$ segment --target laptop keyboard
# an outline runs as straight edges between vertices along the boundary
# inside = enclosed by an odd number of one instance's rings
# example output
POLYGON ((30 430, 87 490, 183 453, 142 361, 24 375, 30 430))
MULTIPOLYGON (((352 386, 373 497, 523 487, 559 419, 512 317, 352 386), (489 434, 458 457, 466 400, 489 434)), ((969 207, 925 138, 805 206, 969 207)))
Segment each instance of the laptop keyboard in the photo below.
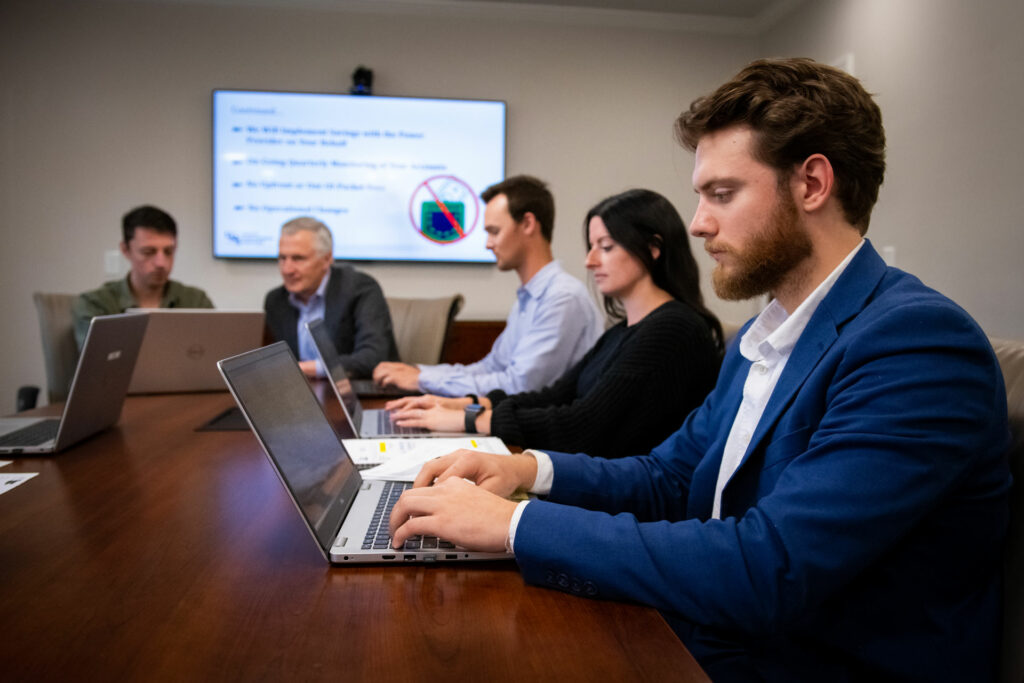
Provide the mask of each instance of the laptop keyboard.
POLYGON ((0 437, 0 447, 27 447, 40 445, 55 438, 60 424, 59 419, 36 422, 14 431, 0 437))
POLYGON ((395 424, 391 419, 391 411, 381 410, 377 413, 378 421, 378 434, 405 435, 423 434, 430 431, 420 427, 402 427, 395 424))
MULTIPOLYGON (((385 482, 376 508, 362 545, 362 549, 393 549, 389 532, 389 523, 391 511, 398 499, 405 490, 412 487, 411 482, 385 482)), ((454 544, 431 536, 418 536, 407 540, 401 549, 408 550, 431 549, 454 549, 454 544)))

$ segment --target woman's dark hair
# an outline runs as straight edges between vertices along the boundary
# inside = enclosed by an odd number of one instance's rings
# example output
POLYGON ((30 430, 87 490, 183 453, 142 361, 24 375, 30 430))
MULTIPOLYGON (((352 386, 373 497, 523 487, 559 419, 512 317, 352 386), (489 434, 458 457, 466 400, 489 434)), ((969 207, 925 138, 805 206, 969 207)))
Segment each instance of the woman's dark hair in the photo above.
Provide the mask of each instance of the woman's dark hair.
MULTIPOLYGON (((589 223, 595 215, 602 219, 610 236, 615 242, 640 261, 650 274, 655 285, 669 293, 673 298, 687 305, 703 318, 711 329, 720 349, 724 347, 722 327, 716 316, 705 307, 699 284, 699 270, 690 248, 685 224, 671 203, 663 196, 653 191, 642 189, 633 189, 604 199, 588 211, 583 225, 585 246, 589 247, 589 223), (651 247, 658 247, 660 253, 656 260, 651 251, 651 247)), ((622 320, 626 315, 621 303, 613 298, 604 296, 604 309, 613 320, 622 320)))

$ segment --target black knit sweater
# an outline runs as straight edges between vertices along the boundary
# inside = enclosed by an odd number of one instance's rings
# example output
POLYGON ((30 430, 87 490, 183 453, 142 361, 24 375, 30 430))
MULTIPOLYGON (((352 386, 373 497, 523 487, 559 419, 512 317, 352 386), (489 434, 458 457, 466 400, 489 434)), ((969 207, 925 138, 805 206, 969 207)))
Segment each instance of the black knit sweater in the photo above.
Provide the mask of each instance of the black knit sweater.
POLYGON ((509 396, 498 390, 487 395, 494 405, 490 432, 509 443, 523 447, 570 452, 584 452, 594 456, 617 457, 646 453, 680 427, 688 413, 702 402, 716 381, 721 358, 705 320, 684 304, 673 300, 660 306, 630 328, 624 321, 607 330, 582 360, 548 388, 509 396))

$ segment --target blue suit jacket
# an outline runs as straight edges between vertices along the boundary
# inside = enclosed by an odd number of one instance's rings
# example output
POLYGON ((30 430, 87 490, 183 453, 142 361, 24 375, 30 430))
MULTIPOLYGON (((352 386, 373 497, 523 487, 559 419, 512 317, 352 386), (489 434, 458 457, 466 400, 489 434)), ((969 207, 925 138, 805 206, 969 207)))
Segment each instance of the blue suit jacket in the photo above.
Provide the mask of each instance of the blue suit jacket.
POLYGON ((660 608, 716 681, 757 676, 769 680, 992 680, 999 632, 1001 547, 1008 518, 1007 415, 1002 375, 986 337, 964 311, 908 274, 886 267, 870 244, 865 244, 812 316, 782 374, 742 462, 723 492, 721 520, 709 519, 723 448, 736 412, 750 363, 731 344, 715 389, 675 434, 646 456, 603 461, 580 454, 553 454, 554 481, 549 500, 527 504, 515 537, 516 556, 526 580, 590 596, 636 601, 660 608))

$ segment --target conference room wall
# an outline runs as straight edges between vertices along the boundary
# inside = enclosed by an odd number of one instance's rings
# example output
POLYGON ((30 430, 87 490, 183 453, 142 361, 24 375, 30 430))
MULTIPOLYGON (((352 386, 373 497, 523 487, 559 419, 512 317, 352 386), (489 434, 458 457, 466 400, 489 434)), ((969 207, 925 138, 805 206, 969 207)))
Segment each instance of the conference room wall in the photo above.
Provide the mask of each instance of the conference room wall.
MULTIPOLYGON (((265 292, 280 283, 275 263, 216 260, 211 255, 210 91, 215 87, 345 92, 358 63, 374 68, 377 94, 505 99, 508 103, 508 173, 532 172, 548 180, 558 200, 554 252, 570 272, 584 278, 582 216, 599 198, 637 185, 668 195, 688 220, 695 206, 690 186, 691 156, 674 143, 671 126, 680 109, 755 55, 750 39, 646 30, 524 21, 185 4, 29 1, 5 3, 0 12, 0 52, 4 66, 0 223, 4 226, 4 246, 0 254, 0 303, 8 319, 0 344, 0 413, 12 411, 16 386, 45 383, 31 291, 79 292, 110 278, 104 269, 104 253, 117 247, 120 217, 129 207, 148 201, 169 210, 181 230, 174 277, 204 287, 218 307, 261 307, 265 292)), ((467 297, 462 319, 503 319, 515 295, 516 277, 487 266, 443 266, 431 264, 368 264, 359 266, 377 278, 389 296, 425 296, 461 292, 467 297)), ((756 308, 749 303, 714 305, 725 318, 743 320, 756 308)), ((710 262, 695 240, 705 271, 710 262)))
POLYGON ((1020 113, 1024 108, 1024 44, 1024 4, 1016 0, 899 0, 825 0, 807 3, 763 36, 763 55, 804 55, 828 61, 847 53, 854 55, 854 72, 876 96, 882 110, 887 134, 887 175, 867 234, 876 246, 894 246, 896 265, 913 273, 966 308, 991 336, 1024 339, 1024 232, 1021 228, 1024 137, 1021 133, 1020 113))
MULTIPOLYGON (((0 300, 8 322, 0 339, 0 412, 11 412, 15 386, 45 383, 31 291, 80 291, 106 279, 102 254, 116 247, 119 217, 129 206, 150 201, 171 210, 183 230, 175 277, 204 286, 221 307, 254 307, 278 280, 274 264, 213 260, 210 251, 210 89, 218 87, 345 91, 357 63, 375 68, 379 94, 498 98, 509 102, 509 173, 532 172, 549 179, 559 201, 555 253, 574 274, 583 276, 579 219, 595 199, 630 186, 647 186, 665 193, 688 220, 696 204, 688 185, 693 158, 673 145, 669 125, 679 109, 759 55, 805 54, 829 61, 852 52, 855 71, 880 98, 889 134, 889 172, 869 235, 878 246, 895 246, 896 261, 964 304, 990 334, 1024 338, 1019 260, 1023 237, 1014 226, 1019 200, 1016 165, 1024 141, 1010 122, 1021 107, 1021 5, 997 0, 966 4, 952 0, 823 0, 805 4, 761 35, 716 35, 510 19, 462 18, 182 4, 15 0, 0 4, 0 151, 0 214, 5 244, 0 253, 0 300)), ((515 276, 486 267, 367 264, 389 295, 404 296, 461 291, 468 299, 462 318, 503 318, 516 285, 515 276)), ((706 292, 710 306, 726 320, 740 321, 757 311, 756 303, 726 304, 706 292)), ((695 241, 706 284, 710 263, 695 241)))

